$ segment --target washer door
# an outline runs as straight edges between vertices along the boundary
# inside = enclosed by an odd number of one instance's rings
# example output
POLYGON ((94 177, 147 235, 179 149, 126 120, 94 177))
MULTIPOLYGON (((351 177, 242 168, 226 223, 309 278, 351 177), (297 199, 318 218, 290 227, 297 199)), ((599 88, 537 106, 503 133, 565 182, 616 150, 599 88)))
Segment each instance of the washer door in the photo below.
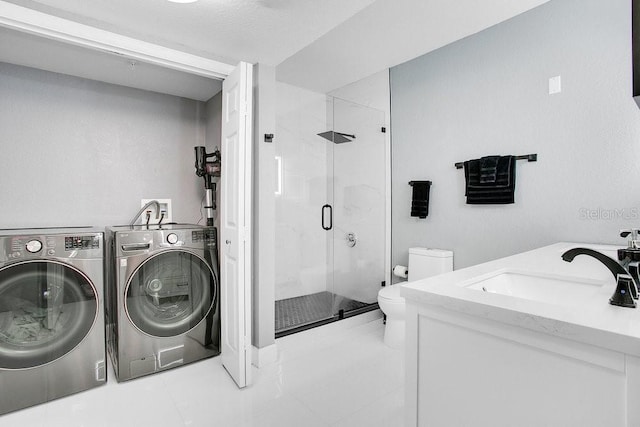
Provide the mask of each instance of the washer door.
POLYGON ((140 265, 131 276, 126 287, 125 309, 130 320, 138 329, 147 334, 158 337, 169 337, 186 333, 202 321, 210 310, 215 299, 215 278, 211 269, 203 259, 189 252, 178 250, 173 250, 154 255, 140 265))
POLYGON ((55 261, 35 260, 10 265, 0 269, 0 368, 9 369, 21 369, 39 366, 60 358, 78 346, 91 329, 97 316, 98 308, 96 289, 87 277, 73 266, 55 261))

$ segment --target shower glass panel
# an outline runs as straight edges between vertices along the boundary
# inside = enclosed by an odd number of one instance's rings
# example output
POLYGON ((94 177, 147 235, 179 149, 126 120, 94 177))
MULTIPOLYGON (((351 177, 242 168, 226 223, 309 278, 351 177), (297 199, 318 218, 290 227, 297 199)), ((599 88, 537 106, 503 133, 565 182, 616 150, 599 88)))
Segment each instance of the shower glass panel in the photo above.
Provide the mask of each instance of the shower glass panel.
POLYGON ((385 136, 382 130, 385 119, 382 111, 286 85, 279 85, 278 96, 275 148, 277 173, 276 196, 276 337, 376 308, 377 293, 384 278, 385 230, 385 136))
POLYGON ((333 226, 328 237, 328 288, 333 290, 333 316, 339 316, 377 303, 377 295, 384 277, 385 225, 385 138, 382 128, 384 124, 384 112, 337 98, 331 98, 332 124, 334 132, 349 136, 350 142, 328 144, 331 148, 328 168, 328 195, 333 213, 333 226))

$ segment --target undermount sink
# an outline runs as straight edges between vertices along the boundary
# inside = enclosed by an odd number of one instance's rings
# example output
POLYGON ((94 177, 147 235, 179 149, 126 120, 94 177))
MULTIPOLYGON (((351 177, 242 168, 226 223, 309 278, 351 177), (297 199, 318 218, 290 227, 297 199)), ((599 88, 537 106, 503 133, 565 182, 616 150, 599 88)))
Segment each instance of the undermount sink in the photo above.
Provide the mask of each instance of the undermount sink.
POLYGON ((555 304, 572 304, 590 297, 597 293, 608 282, 574 277, 546 274, 532 273, 506 269, 475 278, 460 285, 466 288, 490 293, 494 293, 519 298, 555 304))

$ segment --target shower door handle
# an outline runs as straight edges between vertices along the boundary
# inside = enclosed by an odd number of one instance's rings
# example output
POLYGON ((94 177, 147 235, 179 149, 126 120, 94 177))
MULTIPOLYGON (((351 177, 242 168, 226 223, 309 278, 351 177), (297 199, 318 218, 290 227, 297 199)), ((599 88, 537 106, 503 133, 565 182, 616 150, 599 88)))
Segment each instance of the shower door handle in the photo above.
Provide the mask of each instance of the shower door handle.
POLYGON ((323 205, 321 213, 322 217, 322 228, 325 230, 331 230, 333 221, 332 206, 328 204, 324 204, 326 205, 323 205), (328 207, 329 211, 329 226, 325 226, 325 217, 326 219, 325 211, 328 207))

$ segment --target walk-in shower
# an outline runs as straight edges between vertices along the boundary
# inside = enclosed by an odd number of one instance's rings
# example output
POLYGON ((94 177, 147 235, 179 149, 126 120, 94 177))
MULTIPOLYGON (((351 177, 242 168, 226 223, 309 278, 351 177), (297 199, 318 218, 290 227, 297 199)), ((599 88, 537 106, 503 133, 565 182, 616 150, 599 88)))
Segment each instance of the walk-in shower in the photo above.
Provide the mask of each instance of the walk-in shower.
POLYGON ((276 280, 276 337, 377 308, 377 294, 385 277, 385 155, 384 112, 340 99, 307 91, 287 85, 278 85, 276 154, 278 173, 278 190, 276 194, 276 253, 275 258, 276 280))

